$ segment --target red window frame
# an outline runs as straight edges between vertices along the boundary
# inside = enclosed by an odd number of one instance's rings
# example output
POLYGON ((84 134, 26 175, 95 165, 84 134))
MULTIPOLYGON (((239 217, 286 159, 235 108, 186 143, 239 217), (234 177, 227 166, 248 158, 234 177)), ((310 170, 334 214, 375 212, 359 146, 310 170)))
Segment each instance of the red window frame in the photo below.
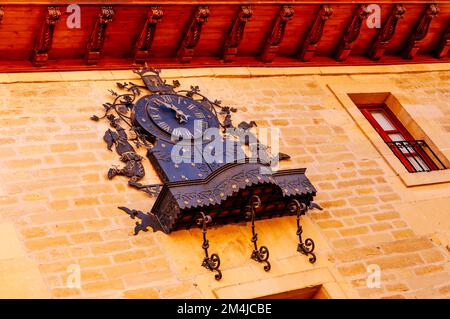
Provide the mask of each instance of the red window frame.
MULTIPOLYGON (((384 141, 390 145, 389 143, 394 142, 390 137, 389 134, 400 134, 404 137, 404 141, 415 141, 415 139, 386 105, 383 103, 381 104, 370 104, 358 105, 358 107, 362 113, 384 141), (374 117, 372 112, 380 112, 384 114, 387 119, 391 122, 394 127, 394 130, 384 130, 382 127, 374 117)), ((410 172, 422 172, 413 166, 408 158, 413 158, 416 156, 420 158, 427 166, 428 170, 425 168, 421 171, 435 170, 439 169, 426 152, 414 142, 408 149, 410 153, 403 152, 397 147, 390 147, 393 152, 406 168, 410 172)))

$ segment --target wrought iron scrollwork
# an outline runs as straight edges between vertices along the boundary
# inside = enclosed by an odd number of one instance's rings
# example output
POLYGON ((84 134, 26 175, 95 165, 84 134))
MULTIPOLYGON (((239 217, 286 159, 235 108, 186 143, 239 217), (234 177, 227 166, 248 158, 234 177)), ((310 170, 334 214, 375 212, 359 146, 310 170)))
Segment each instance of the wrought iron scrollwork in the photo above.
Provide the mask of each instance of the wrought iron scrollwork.
POLYGON ((133 187, 142 191, 146 193, 150 196, 153 197, 157 197, 162 189, 163 185, 164 184, 148 184, 144 185, 140 183, 129 181, 128 184, 133 187))
POLYGON ((245 208, 245 213, 247 218, 251 218, 252 237, 251 242, 253 243, 254 247, 253 251, 250 258, 260 263, 265 262, 264 270, 268 272, 271 268, 271 264, 268 260, 269 256, 269 251, 266 246, 262 246, 258 249, 257 241, 258 237, 257 233, 255 231, 255 212, 257 208, 261 206, 261 201, 259 197, 255 195, 253 195, 250 200, 248 205, 245 208))
POLYGON ((141 220, 135 223, 134 234, 136 236, 140 231, 147 232, 148 230, 148 226, 152 228, 154 232, 158 231, 162 231, 168 234, 168 230, 161 223, 158 217, 151 212, 147 213, 138 210, 130 209, 126 207, 118 207, 118 208, 128 214, 132 219, 137 219, 141 220))
POLYGON ((322 209, 319 205, 315 203, 311 203, 309 207, 306 204, 302 203, 295 199, 294 199, 288 204, 288 208, 291 213, 296 213, 297 232, 296 233, 299 239, 297 250, 300 253, 309 256, 310 263, 315 263, 316 259, 317 259, 315 253, 314 254, 315 244, 311 238, 307 238, 304 242, 302 236, 303 230, 302 226, 300 222, 300 216, 305 215, 309 208, 310 209, 316 208, 322 210, 322 209))
POLYGON ((209 241, 207 238, 207 226, 212 220, 211 216, 206 215, 201 211, 197 220, 197 224, 202 227, 203 241, 202 247, 205 253, 205 256, 202 263, 202 266, 211 271, 216 271, 215 278, 216 280, 220 280, 222 277, 222 273, 219 268, 220 266, 220 259, 219 255, 214 253, 209 255, 208 251, 209 247, 209 241))

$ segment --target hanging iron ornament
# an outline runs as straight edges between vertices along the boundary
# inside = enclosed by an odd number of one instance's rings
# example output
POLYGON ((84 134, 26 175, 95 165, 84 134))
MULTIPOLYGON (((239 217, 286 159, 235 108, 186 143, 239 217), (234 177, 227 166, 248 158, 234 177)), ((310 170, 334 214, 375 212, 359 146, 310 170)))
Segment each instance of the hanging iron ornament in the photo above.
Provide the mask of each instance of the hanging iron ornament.
POLYGON ((280 160, 289 159, 288 155, 281 153, 276 156, 270 153, 270 148, 261 144, 250 130, 254 130, 257 125, 255 121, 242 122, 235 127, 232 121, 232 114, 238 110, 234 107, 222 105, 221 101, 210 99, 201 93, 199 86, 192 86, 187 90, 179 89, 180 83, 175 80, 170 84, 160 78, 160 70, 146 67, 133 71, 140 76, 143 85, 130 82, 116 83, 120 93, 110 89, 113 101, 102 104, 105 110, 103 116, 92 116, 91 120, 98 121, 105 118, 111 127, 103 135, 108 149, 118 153, 122 166, 112 166, 107 173, 107 178, 128 177, 128 185, 157 198, 148 213, 120 206, 131 218, 141 220, 136 223, 135 232, 147 231, 149 227, 156 231, 161 231, 167 234, 175 230, 191 228, 200 212, 213 217, 212 224, 218 225, 243 221, 242 209, 245 205, 245 200, 257 194, 263 202, 258 209, 258 214, 252 220, 269 218, 292 214, 287 208, 289 200, 294 199, 309 205, 316 194, 316 190, 305 175, 305 168, 271 171, 271 164, 275 157, 280 160), (146 149, 146 157, 154 168, 162 183, 147 185, 141 182, 145 175, 145 157, 137 153, 142 149, 146 149), (180 141, 192 141, 189 147, 192 154, 191 161, 177 161, 173 154, 180 141), (260 156, 256 161, 246 156, 242 146, 256 143, 260 156), (214 161, 208 160, 206 155, 212 146, 222 146, 213 150, 214 161), (209 138, 205 132, 209 129, 217 129, 219 134, 209 138), (199 128, 195 124, 196 120, 203 122, 199 128), (200 161, 194 159, 198 153, 200 161))
POLYGON ((269 251, 266 246, 262 246, 258 249, 257 241, 258 239, 258 235, 255 230, 255 217, 256 211, 261 205, 261 201, 258 195, 253 195, 250 200, 248 205, 246 205, 245 209, 245 213, 246 217, 251 219, 252 238, 251 241, 253 243, 254 247, 253 251, 250 258, 260 263, 265 262, 264 269, 265 271, 269 271, 271 269, 271 265, 268 260, 269 256, 269 251))
POLYGON ((310 257, 309 259, 310 263, 315 263, 316 259, 316 256, 314 252, 315 246, 314 242, 311 238, 307 238, 304 242, 302 236, 303 230, 302 226, 300 222, 300 216, 305 215, 309 208, 316 208, 323 210, 319 205, 315 203, 311 203, 311 206, 309 207, 306 204, 302 203, 295 199, 293 199, 288 205, 290 212, 296 214, 297 231, 296 233, 299 239, 299 242, 297 247, 297 251, 305 255, 310 257))
POLYGON ((216 271, 215 278, 216 280, 220 280, 222 277, 222 273, 219 268, 220 266, 220 257, 214 253, 209 256, 208 250, 209 248, 209 241, 207 238, 207 229, 208 225, 212 220, 211 216, 206 215, 201 211, 197 220, 197 225, 202 226, 202 232, 203 238, 202 249, 204 250, 205 256, 202 263, 202 266, 211 271, 216 271))

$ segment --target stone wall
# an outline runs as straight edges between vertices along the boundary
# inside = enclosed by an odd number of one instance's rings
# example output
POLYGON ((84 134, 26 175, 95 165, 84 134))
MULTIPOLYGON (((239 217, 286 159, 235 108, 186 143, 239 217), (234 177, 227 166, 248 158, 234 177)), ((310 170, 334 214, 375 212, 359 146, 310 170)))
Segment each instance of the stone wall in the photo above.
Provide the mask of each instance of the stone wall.
MULTIPOLYGON (((292 156, 292 161, 283 163, 283 167, 307 167, 307 175, 318 190, 316 201, 324 207, 324 211, 312 211, 303 219, 305 235, 316 240, 318 261, 312 266, 305 256, 296 253, 295 217, 285 217, 257 222, 259 241, 270 248, 273 269, 265 274, 261 265, 249 259, 251 249, 249 225, 230 225, 210 230, 211 251, 220 253, 224 278, 217 283, 211 273, 202 267, 201 234, 199 230, 179 231, 168 235, 148 232, 133 237, 134 221, 116 207, 122 205, 148 211, 155 200, 127 186, 125 178, 107 179, 106 172, 112 164, 120 165, 117 154, 107 150, 102 138, 107 123, 93 123, 88 117, 101 111, 103 103, 112 99, 107 91, 118 81, 136 80, 132 71, 0 74, 0 229, 6 230, 0 233, 0 297, 72 297, 183 298, 260 296, 293 288, 278 283, 291 281, 299 289, 306 284, 300 280, 283 280, 299 274, 315 274, 318 284, 328 284, 330 297, 409 298, 448 298, 450 294, 449 252, 450 236, 450 181, 420 186, 407 187, 348 113, 331 88, 332 83, 364 88, 379 85, 391 92, 435 143, 446 157, 450 159, 450 64, 337 68, 248 69, 244 68, 165 70, 161 76, 180 80, 183 87, 198 85, 206 95, 238 108, 234 122, 254 120, 261 126, 280 127, 282 140, 279 150, 292 156), (381 268, 381 288, 367 288, 367 265, 376 264, 381 268), (73 264, 81 269, 81 288, 67 288, 67 282, 73 264)), ((158 178, 146 159, 146 183, 158 183, 158 178)))

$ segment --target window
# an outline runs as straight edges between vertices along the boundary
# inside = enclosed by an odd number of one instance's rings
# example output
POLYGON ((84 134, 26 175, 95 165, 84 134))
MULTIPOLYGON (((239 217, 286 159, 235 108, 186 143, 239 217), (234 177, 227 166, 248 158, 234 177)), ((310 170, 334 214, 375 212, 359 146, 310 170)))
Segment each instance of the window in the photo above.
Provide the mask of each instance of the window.
POLYGON ((358 105, 358 107, 366 118, 371 124, 405 167, 410 173, 419 172, 426 172, 436 170, 445 169, 444 165, 427 144, 424 140, 415 140, 411 134, 407 130, 383 102, 382 104, 366 104, 358 105))

